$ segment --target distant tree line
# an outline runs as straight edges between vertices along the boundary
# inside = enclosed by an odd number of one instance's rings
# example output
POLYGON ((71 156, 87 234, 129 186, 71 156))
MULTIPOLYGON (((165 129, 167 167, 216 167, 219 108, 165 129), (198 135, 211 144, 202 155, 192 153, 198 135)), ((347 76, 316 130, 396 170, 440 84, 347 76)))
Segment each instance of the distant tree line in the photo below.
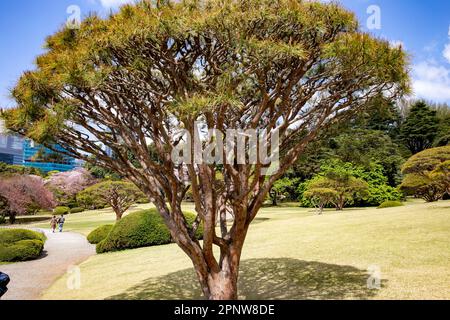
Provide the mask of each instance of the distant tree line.
MULTIPOLYGON (((422 198, 424 193, 417 194, 408 187, 412 182, 424 181, 424 176, 411 175, 403 166, 409 158, 431 148, 450 145, 450 106, 417 101, 407 104, 397 105, 380 96, 370 102, 365 112, 355 116, 346 123, 331 127, 314 142, 308 146, 307 150, 283 177, 275 183, 268 200, 274 206, 280 201, 300 201, 302 205, 319 207, 334 206, 340 210, 344 205, 367 206, 377 206, 384 202, 401 200, 405 195, 414 195, 422 198), (330 179, 330 174, 338 175, 343 174, 339 179, 330 179), (346 185, 346 192, 342 193, 342 185, 346 185), (367 188, 362 188, 362 182, 366 183, 367 188)), ((440 189, 427 198, 438 200, 447 195, 440 189)), ((448 177, 443 164, 440 168, 441 175, 448 177)), ((434 152, 442 153, 442 148, 434 152)))

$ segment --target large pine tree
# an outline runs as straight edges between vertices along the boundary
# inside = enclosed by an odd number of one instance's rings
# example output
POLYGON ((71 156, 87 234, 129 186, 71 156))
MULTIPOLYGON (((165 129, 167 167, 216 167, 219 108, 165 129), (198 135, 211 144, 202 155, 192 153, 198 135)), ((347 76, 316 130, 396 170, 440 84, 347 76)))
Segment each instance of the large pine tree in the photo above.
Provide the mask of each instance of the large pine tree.
POLYGON ((431 147, 432 147, 434 139, 436 138, 438 131, 438 119, 436 115, 436 111, 431 109, 428 105, 421 101, 419 101, 413 105, 400 131, 400 137, 402 141, 411 152, 413 155, 431 147))

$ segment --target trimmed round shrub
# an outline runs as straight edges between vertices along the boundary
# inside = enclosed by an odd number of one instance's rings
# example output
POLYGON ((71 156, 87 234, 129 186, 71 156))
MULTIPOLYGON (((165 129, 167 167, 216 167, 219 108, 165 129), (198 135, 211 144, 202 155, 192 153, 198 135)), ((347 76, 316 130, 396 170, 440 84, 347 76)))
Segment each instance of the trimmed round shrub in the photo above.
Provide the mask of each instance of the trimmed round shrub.
POLYGON ((3 230, 0 230, 0 262, 12 262, 32 260, 38 258, 42 253, 46 237, 41 233, 29 230, 19 229, 7 229, 3 230))
POLYGON ((77 208, 81 207, 80 206, 76 201, 72 201, 65 204, 61 204, 68 207, 72 209, 77 208))
POLYGON ((87 237, 88 242, 92 244, 97 244, 106 238, 114 226, 112 225, 103 225, 96 229, 91 232, 87 237))
POLYGON ((44 243, 40 240, 23 240, 17 242, 12 245, 7 246, 3 247, 0 247, 0 261, 5 262, 12 262, 25 261, 35 259, 39 257, 42 253, 44 247, 44 243))
POLYGON ((404 205, 402 202, 398 201, 386 201, 382 203, 378 208, 379 209, 395 207, 405 206, 404 205))
POLYGON ((70 210, 70 214, 80 213, 85 211, 85 209, 81 207, 76 207, 71 209, 70 210))
MULTIPOLYGON (((162 218, 156 209, 152 209, 136 212, 131 214, 118 221, 105 239, 98 243, 96 249, 98 253, 102 253, 136 248, 160 245, 168 244, 172 242, 171 235, 162 218)), ((184 213, 189 224, 192 224, 195 219, 195 215, 191 213, 184 213)), ((200 238, 203 233, 203 229, 200 227, 196 234, 200 238)))
POLYGON ((6 245, 14 243, 23 240, 40 240, 44 242, 45 242, 46 238, 47 237, 43 234, 35 231, 24 229, 1 229, 0 232, 0 244, 6 244, 6 245))
POLYGON ((59 206, 55 208, 53 212, 54 215, 65 215, 70 213, 70 208, 65 206, 59 206))

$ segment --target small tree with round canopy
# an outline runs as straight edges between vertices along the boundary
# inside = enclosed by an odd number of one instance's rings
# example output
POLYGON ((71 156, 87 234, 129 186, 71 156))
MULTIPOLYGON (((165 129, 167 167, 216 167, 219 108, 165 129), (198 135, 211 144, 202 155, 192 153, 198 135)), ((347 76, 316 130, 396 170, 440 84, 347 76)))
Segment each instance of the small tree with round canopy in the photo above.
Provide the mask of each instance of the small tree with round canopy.
POLYGON ((323 201, 327 195, 338 211, 342 211, 347 204, 352 204, 356 198, 362 198, 367 195, 369 186, 364 180, 354 177, 343 167, 336 167, 336 171, 332 172, 327 172, 325 176, 318 176, 308 183, 306 198, 311 198, 312 194, 318 195, 318 192, 322 193, 322 199, 323 201), (332 189, 333 193, 328 192, 332 189), (330 196, 334 193, 334 197, 330 196))
POLYGON ((139 199, 145 196, 135 185, 129 182, 121 181, 106 181, 93 185, 78 193, 77 198, 77 202, 88 208, 96 208, 110 206, 115 212, 117 221, 121 219, 126 211, 139 199))
POLYGON ((432 202, 440 200, 449 191, 450 185, 450 146, 444 146, 425 150, 411 157, 402 167, 402 172, 405 176, 400 187, 404 191, 424 199, 428 202, 432 202))
POLYGON ((338 194, 336 190, 329 188, 312 187, 312 188, 307 189, 304 194, 304 197, 310 200, 312 204, 318 208, 318 214, 321 215, 326 205, 332 203, 338 198, 338 194))

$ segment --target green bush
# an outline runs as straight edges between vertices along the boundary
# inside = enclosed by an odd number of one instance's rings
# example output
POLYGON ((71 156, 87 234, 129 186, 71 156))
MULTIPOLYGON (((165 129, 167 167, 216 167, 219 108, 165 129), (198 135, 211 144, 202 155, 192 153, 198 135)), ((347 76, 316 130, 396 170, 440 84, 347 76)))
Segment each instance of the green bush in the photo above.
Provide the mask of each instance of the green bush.
POLYGON ((84 212, 85 210, 84 208, 80 207, 77 207, 70 209, 70 213, 72 214, 84 212))
POLYGON ((51 171, 47 172, 46 177, 47 178, 48 178, 56 174, 60 173, 60 171, 56 170, 51 171))
POLYGON ((39 257, 42 253, 44 247, 44 243, 46 239, 45 235, 34 231, 21 229, 5 229, 0 231, 0 262, 11 262, 31 260, 39 257))
POLYGON ((112 225, 103 225, 96 229, 91 232, 87 237, 88 242, 92 244, 97 244, 99 243, 106 238, 114 226, 112 225))
POLYGON ((6 224, 6 218, 4 216, 0 216, 0 225, 5 224, 6 224))
POLYGON ((62 206, 58 206, 60 207, 56 207, 53 212, 54 215, 65 215, 70 213, 70 208, 68 207, 62 206))
POLYGON ((52 210, 48 210, 42 209, 38 211, 37 214, 38 215, 42 215, 40 216, 47 215, 53 215, 53 211, 52 210))
POLYGON ((45 242, 46 238, 44 234, 30 230, 24 229, 1 229, 0 232, 0 245, 2 244, 6 245, 15 243, 16 242, 23 240, 40 240, 44 242, 45 242))
POLYGON ((45 222, 50 222, 51 218, 51 216, 18 216, 20 217, 16 217, 14 224, 18 225, 25 224, 45 222))
POLYGON ((150 200, 146 197, 141 197, 137 199, 136 202, 138 204, 146 204, 150 203, 150 200))
POLYGON ((378 208, 379 209, 395 207, 398 207, 403 206, 403 203, 399 201, 386 201, 382 203, 378 208))
POLYGON ((43 250, 44 244, 41 240, 23 240, 9 246, 0 247, 0 261, 5 262, 10 262, 25 261, 35 259, 41 255, 43 250))
POLYGON ((60 204, 66 206, 72 209, 75 208, 77 208, 82 207, 75 201, 70 201, 66 204, 60 204))
MULTIPOLYGON (((105 239, 97 244, 97 253, 101 253, 144 247, 167 244, 171 243, 172 239, 169 231, 165 225, 163 219, 155 209, 151 209, 133 213, 118 221, 105 239)), ((185 213, 186 219, 189 224, 193 223, 195 219, 195 215, 191 213, 185 213)), ((195 233, 199 239, 203 233, 202 227, 195 233)))
POLYGON ((22 175, 34 175, 43 177, 44 175, 41 170, 38 169, 33 167, 29 167, 17 165, 11 165, 1 162, 0 163, 0 175, 13 175, 17 174, 22 175))
MULTIPOLYGON (((383 173, 383 168, 380 164, 372 163, 370 165, 370 169, 353 165, 352 163, 344 163, 337 161, 322 166, 322 170, 318 176, 324 176, 330 173, 334 173, 338 170, 342 170, 355 177, 364 180, 368 185, 367 194, 363 197, 357 196, 352 200, 350 204, 355 207, 376 207, 386 201, 400 201, 403 197, 403 193, 397 189, 388 185, 388 179, 383 173)), ((314 207, 310 200, 303 195, 307 188, 310 181, 307 182, 300 184, 296 191, 300 194, 299 200, 302 206, 309 207, 314 207)))

